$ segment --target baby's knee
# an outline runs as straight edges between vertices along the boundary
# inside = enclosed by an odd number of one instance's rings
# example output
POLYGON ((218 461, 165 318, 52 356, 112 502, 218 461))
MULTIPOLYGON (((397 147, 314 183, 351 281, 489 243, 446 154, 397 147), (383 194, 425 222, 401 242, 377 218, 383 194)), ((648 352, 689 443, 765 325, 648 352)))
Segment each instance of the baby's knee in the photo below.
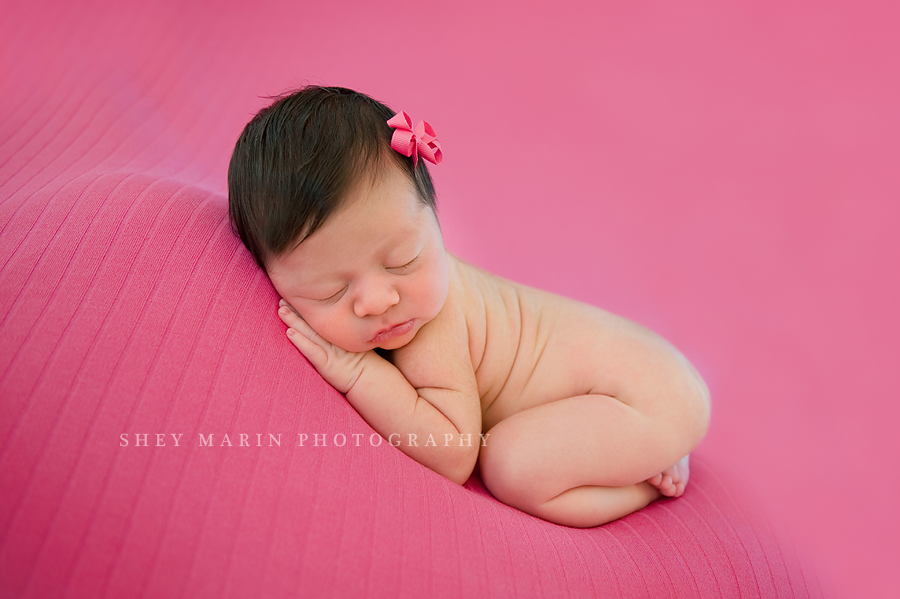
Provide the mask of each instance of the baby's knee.
POLYGON ((485 486, 497 500, 527 512, 529 506, 539 505, 548 498, 541 496, 541 489, 545 486, 541 482, 541 474, 526 456, 528 452, 518 445, 514 438, 507 435, 499 435, 493 434, 486 445, 482 447, 479 456, 479 465, 482 480, 485 486))

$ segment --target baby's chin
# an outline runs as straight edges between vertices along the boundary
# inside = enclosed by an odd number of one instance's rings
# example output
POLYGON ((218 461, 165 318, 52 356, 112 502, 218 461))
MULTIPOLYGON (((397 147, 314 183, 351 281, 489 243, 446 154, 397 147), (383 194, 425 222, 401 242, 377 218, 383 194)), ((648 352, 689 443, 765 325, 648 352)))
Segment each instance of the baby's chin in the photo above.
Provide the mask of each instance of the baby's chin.
POLYGON ((393 350, 398 349, 407 345, 411 342, 415 335, 411 335, 409 339, 397 340, 399 339, 392 339, 386 342, 377 345, 374 347, 386 350, 393 350))
POLYGON ((381 343, 364 342, 359 344, 346 344, 346 348, 343 344, 332 342, 334 345, 350 353, 363 353, 369 350, 379 349, 388 350, 398 349, 410 343, 415 337, 416 329, 411 334, 400 338, 395 338, 387 340, 381 343))

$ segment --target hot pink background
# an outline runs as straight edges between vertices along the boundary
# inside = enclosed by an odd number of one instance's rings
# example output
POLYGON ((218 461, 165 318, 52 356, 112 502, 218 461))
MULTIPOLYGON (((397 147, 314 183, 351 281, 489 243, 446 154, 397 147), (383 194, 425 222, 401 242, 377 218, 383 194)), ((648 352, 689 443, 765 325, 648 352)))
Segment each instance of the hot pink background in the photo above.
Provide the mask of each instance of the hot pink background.
MULTIPOLYGON (((869 2, 749 3, 651 3, 327 2, 306 5, 261 1, 248 3, 3 2, 1 73, 9 114, 0 128, 4 140, 12 127, 49 110, 61 121, 75 118, 84 105, 100 107, 114 130, 95 140, 95 150, 114 140, 116 153, 155 172, 224 194, 227 159, 240 128, 266 100, 259 98, 306 82, 354 87, 433 124, 443 143, 446 162, 434 169, 446 245, 462 257, 510 278, 593 303, 644 323, 678 344, 706 377, 714 397, 713 428, 700 450, 706 461, 755 489, 758 502, 781 520, 840 593, 877 597, 898 592, 888 570, 900 562, 900 520, 897 516, 900 398, 898 378, 900 218, 898 13, 893 4, 869 2), (57 100, 68 85, 83 90, 68 103, 57 100)), ((28 143, 42 131, 24 126, 10 139, 23 163, 41 150, 28 143)))

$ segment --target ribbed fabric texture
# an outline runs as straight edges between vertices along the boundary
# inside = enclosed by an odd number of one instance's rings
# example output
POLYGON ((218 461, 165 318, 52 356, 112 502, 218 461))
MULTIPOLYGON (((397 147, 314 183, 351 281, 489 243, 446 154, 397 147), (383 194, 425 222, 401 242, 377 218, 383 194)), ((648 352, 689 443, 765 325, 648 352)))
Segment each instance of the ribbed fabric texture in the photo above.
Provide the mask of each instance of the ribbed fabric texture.
POLYGON ((586 530, 554 526, 494 501, 475 476, 461 488, 422 467, 385 443, 374 447, 369 427, 290 345, 275 314, 277 295, 228 228, 223 169, 239 129, 261 102, 231 99, 243 73, 252 78, 249 58, 231 46, 226 31, 266 45, 265 17, 223 5, 164 2, 135 6, 53 2, 43 6, 10 2, 1 23, 0 134, 0 597, 526 597, 821 597, 824 590, 787 541, 698 455, 685 497, 662 502, 607 526, 586 530))

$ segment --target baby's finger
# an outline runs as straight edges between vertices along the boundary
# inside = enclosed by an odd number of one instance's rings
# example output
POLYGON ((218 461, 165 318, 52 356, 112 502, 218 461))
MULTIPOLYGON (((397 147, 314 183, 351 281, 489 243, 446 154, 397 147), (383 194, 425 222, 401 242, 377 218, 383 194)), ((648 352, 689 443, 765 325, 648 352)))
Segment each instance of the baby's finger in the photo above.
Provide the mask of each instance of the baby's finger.
POLYGON ((294 329, 289 328, 286 333, 289 339, 297 348, 310 362, 317 369, 328 360, 325 350, 313 342, 304 335, 294 329))
POLYGON ((279 307, 284 306, 290 308, 296 312, 292 305, 283 298, 279 298, 279 307))
POLYGON ((278 311, 278 315, 287 326, 299 331, 305 336, 309 338, 315 338, 316 334, 312 328, 294 311, 288 306, 281 306, 278 311))

